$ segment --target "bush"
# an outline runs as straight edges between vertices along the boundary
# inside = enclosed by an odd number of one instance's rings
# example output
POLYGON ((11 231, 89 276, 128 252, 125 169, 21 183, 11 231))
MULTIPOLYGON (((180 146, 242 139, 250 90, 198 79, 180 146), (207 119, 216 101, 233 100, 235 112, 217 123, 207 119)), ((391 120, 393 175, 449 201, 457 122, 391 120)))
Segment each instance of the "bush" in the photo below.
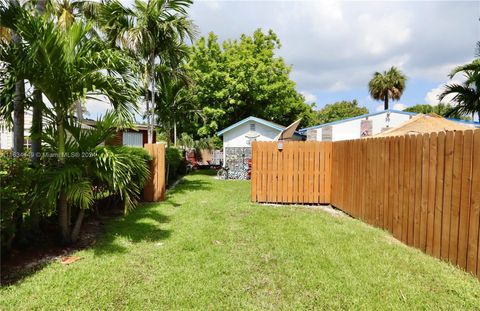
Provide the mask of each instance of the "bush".
POLYGON ((125 203, 125 211, 134 207, 140 198, 142 190, 149 176, 149 168, 148 163, 152 158, 144 148, 121 146, 123 147, 97 147, 97 166, 102 172, 103 177, 99 186, 103 187, 106 193, 120 196, 125 203))
POLYGON ((0 158, 0 220, 1 242, 2 254, 6 251, 11 248, 13 241, 24 238, 21 233, 27 231, 24 229, 38 229, 33 227, 38 227, 38 222, 41 214, 45 212, 41 207, 34 204, 33 194, 36 181, 42 172, 41 168, 30 167, 30 158, 13 158, 11 154, 7 153, 1 153, 0 158))
POLYGON ((174 147, 167 147, 166 150, 167 177, 168 182, 175 180, 178 176, 186 173, 186 161, 183 155, 183 151, 178 148, 174 147))

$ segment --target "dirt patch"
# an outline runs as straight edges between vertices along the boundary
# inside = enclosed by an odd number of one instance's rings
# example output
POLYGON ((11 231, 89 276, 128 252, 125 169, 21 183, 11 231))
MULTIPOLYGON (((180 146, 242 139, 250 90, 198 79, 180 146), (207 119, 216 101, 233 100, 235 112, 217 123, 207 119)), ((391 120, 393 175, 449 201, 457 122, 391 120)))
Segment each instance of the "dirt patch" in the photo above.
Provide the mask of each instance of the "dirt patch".
POLYGON ((17 246, 10 250, 7 256, 1 260, 0 281, 0 286, 12 284, 32 274, 46 266, 49 262, 56 261, 60 262, 66 258, 76 251, 92 247, 104 232, 104 226, 106 221, 123 216, 123 207, 110 201, 104 201, 96 214, 92 209, 92 214, 84 220, 79 238, 77 242, 71 245, 63 246, 58 243, 58 230, 55 224, 50 224, 43 228, 39 234, 26 245, 21 246, 17 246))
POLYGON ((103 220, 92 218, 86 220, 82 226, 82 232, 78 240, 75 244, 67 246, 61 246, 56 243, 57 239, 55 230, 48 230, 44 232, 33 242, 28 245, 21 248, 18 247, 11 250, 6 258, 1 261, 1 284, 2 286, 14 283, 29 275, 30 275, 46 266, 49 263, 53 261, 60 261, 67 257, 71 254, 76 251, 90 247, 94 245, 103 232, 103 220))

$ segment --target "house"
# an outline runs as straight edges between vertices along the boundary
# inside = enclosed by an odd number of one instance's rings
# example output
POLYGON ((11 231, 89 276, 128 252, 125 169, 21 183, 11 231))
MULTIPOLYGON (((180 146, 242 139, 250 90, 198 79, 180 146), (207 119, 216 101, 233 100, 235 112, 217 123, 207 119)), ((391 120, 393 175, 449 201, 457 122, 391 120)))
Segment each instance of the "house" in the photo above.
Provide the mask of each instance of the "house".
MULTIPOLYGON (((13 125, 8 123, 7 121, 0 117, 0 150, 13 150, 13 125)), ((24 115, 24 138, 25 136, 24 145, 25 148, 29 148, 31 145, 30 133, 30 129, 32 125, 32 113, 27 110, 24 115)))
MULTIPOLYGON (((251 143, 254 141, 275 141, 286 128, 287 127, 256 117, 250 116, 222 130, 217 133, 218 136, 223 136, 223 161, 224 165, 232 169, 240 169, 248 163, 248 159, 251 159, 251 143)), ((295 131, 290 140, 302 140, 304 136, 295 131)))
MULTIPOLYGON (((395 128, 412 119, 417 113, 389 109, 379 112, 372 113, 337 121, 319 125, 301 129, 298 132, 307 136, 307 140, 314 141, 336 141, 356 139, 377 135, 385 131, 395 128)), ((478 122, 449 119, 455 124, 461 124, 474 127, 478 122)))
MULTIPOLYGON (((140 124, 136 124, 134 129, 126 129, 120 130, 116 132, 114 138, 106 143, 112 145, 130 146, 137 147, 142 147, 148 143, 148 129, 147 125, 140 124)), ((82 124, 94 127, 96 122, 95 120, 87 119, 82 120, 82 124)), ((153 135, 153 143, 156 143, 156 134, 154 130, 153 135)))
MULTIPOLYGON (((107 142, 107 144, 141 147, 148 142, 148 130, 146 125, 136 124, 134 129, 126 129, 116 132, 115 136, 112 140, 107 142)), ((13 150, 13 128, 4 120, 0 118, 0 149, 7 150, 13 150)), ((32 116, 30 111, 26 111, 25 114, 24 124, 25 148, 29 148, 31 144, 30 131, 32 124, 32 116)), ((88 129, 95 126, 96 121, 89 119, 82 119, 82 129, 88 129)), ((156 143, 156 134, 154 131, 153 136, 153 143, 156 143)))

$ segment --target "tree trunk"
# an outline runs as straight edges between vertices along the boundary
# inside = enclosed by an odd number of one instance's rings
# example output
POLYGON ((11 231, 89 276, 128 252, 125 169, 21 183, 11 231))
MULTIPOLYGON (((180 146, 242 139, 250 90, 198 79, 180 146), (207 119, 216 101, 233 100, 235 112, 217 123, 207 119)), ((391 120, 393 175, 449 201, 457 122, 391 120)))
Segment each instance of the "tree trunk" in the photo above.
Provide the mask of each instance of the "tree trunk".
POLYGON ((75 101, 76 113, 78 121, 80 124, 83 120, 83 104, 81 99, 77 99, 79 100, 75 101))
POLYGON ((155 59, 155 55, 151 52, 150 59, 150 64, 152 72, 151 73, 151 102, 150 109, 148 112, 149 119, 148 122, 148 143, 151 144, 153 143, 153 111, 155 108, 155 59))
POLYGON ((76 242, 78 239, 85 214, 85 210, 84 209, 80 209, 74 226, 72 232, 71 236, 71 240, 72 242, 76 242))
POLYGON ((41 105, 42 101, 42 94, 40 90, 34 89, 33 93, 34 99, 33 111, 32 116, 31 138, 32 144, 31 142, 32 156, 32 163, 38 163, 40 158, 41 148, 42 119, 42 109, 41 105))
POLYGON ((177 144, 177 133, 176 122, 174 119, 174 145, 176 148, 177 144))
POLYGON ((148 143, 150 143, 149 139, 150 135, 150 106, 149 87, 149 83, 150 85, 149 79, 150 73, 149 73, 147 68, 145 68, 146 81, 145 84, 145 98, 146 108, 147 128, 147 135, 148 143))
POLYGON ((25 87, 24 80, 18 80, 15 85, 14 107, 14 111, 13 130, 14 134, 13 149, 14 153, 22 153, 24 150, 24 111, 25 91, 25 87))
POLYGON ((389 108, 389 100, 388 93, 385 97, 384 102, 384 110, 388 110, 389 108))
MULTIPOLYGON (((67 197, 64 189, 61 189, 59 194, 58 207, 59 221, 61 237, 61 243, 67 244, 71 242, 70 237, 70 229, 68 215, 67 197)), ((58 162, 59 166, 65 165, 65 132, 63 120, 58 121, 58 162)))
MULTIPOLYGON (((34 102, 32 114, 32 124, 30 133, 31 135, 32 162, 33 164, 38 164, 40 158, 41 148, 42 118, 42 109, 41 104, 43 100, 41 91, 34 87, 33 95, 34 99, 34 102)), ((39 15, 44 13, 45 9, 45 0, 38 0, 36 6, 36 14, 39 15)))

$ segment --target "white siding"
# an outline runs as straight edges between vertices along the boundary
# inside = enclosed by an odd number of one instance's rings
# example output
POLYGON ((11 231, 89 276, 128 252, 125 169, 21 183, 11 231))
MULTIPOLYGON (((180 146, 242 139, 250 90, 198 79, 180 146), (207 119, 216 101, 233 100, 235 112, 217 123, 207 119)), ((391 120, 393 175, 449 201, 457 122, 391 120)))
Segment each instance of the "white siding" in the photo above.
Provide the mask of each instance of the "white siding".
POLYGON ((280 132, 280 131, 264 125, 255 121, 251 120, 232 129, 228 131, 223 134, 223 162, 225 166, 226 160, 226 156, 225 147, 250 147, 249 138, 246 136, 248 132, 252 133, 250 130, 250 124, 255 124, 255 134, 259 135, 254 139, 257 141, 272 141, 280 132))
MULTIPOLYGON (((13 125, 7 126, 6 120, 0 119, 0 148, 5 150, 9 149, 13 149, 13 125)), ((27 110, 24 116, 24 137, 30 137, 30 131, 32 123, 32 116, 31 112, 27 110)), ((26 138, 25 143, 28 144, 27 140, 26 138)))
POLYGON ((250 124, 255 122, 255 132, 258 136, 256 138, 257 141, 271 141, 281 132, 265 125, 254 121, 250 121, 236 127, 223 134, 224 147, 250 147, 249 140, 246 136, 250 129, 250 124))
POLYGON ((143 147, 143 137, 142 133, 134 132, 123 132, 123 144, 124 146, 143 147))
MULTIPOLYGON (((414 116, 405 114, 390 112, 389 121, 386 120, 387 116, 387 112, 380 114, 348 121, 338 123, 332 125, 332 141, 338 141, 345 140, 356 139, 360 138, 361 126, 361 121, 367 119, 372 121, 372 136, 381 132, 383 128, 390 127, 390 128, 395 127, 408 120, 414 116)), ((322 140, 322 128, 317 128, 317 140, 320 141, 322 140)))

